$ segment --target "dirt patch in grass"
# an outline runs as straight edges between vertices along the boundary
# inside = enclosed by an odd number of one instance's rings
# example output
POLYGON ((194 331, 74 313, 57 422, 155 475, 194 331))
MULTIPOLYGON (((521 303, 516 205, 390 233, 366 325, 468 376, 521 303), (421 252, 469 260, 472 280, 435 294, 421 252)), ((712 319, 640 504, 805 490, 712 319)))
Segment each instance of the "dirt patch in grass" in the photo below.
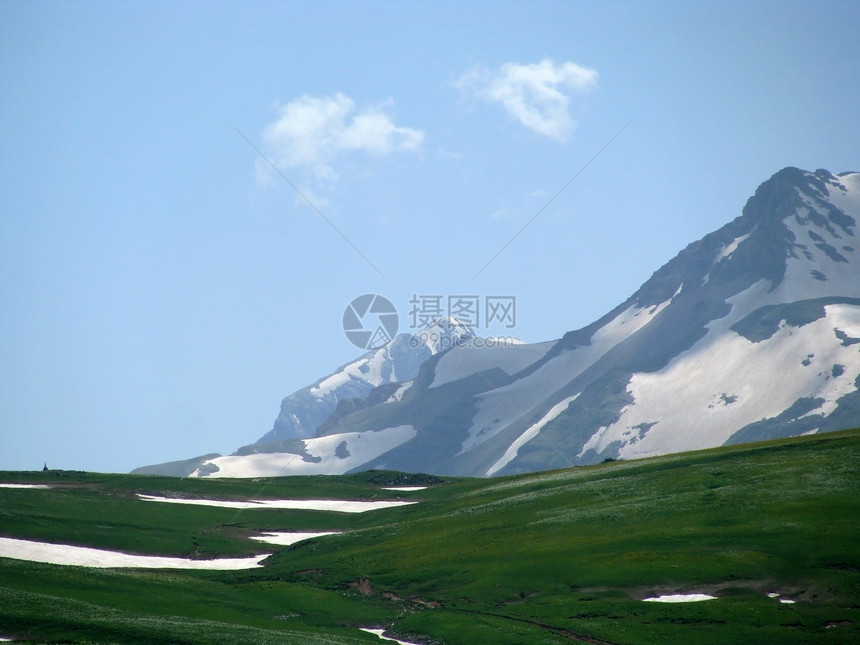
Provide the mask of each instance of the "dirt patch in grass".
POLYGON ((369 596, 373 594, 373 588, 370 582, 367 578, 361 578, 347 584, 347 589, 353 591, 358 591, 363 596, 369 596))

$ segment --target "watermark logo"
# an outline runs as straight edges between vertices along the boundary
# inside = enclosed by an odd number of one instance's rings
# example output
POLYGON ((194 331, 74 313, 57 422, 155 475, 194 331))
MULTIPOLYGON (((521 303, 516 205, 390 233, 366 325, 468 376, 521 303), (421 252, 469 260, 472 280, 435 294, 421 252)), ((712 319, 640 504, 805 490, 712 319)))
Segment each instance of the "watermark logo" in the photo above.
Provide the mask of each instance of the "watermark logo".
POLYGON ((347 306, 343 315, 343 330, 348 340, 357 347, 368 351, 378 349, 390 342, 398 332, 399 318, 396 308, 387 298, 377 294, 364 294, 353 299, 347 306))

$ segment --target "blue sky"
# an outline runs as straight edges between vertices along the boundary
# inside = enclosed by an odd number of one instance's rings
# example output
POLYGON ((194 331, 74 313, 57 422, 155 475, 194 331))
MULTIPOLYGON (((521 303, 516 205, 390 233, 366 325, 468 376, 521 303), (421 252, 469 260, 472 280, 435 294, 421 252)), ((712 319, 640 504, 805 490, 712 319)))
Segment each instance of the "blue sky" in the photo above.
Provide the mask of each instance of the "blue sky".
POLYGON ((854 2, 583 3, 371 2, 35 2, 0 3, 0 469, 68 468, 122 472, 141 465, 236 449, 269 431, 283 397, 360 354, 341 332, 341 317, 349 300, 363 293, 382 293, 397 306, 405 329, 411 295, 509 295, 517 298, 516 329, 478 328, 482 334, 510 333, 528 341, 549 340, 593 321, 626 298, 679 249, 735 218, 757 185, 784 166, 860 171, 860 62, 854 2), (506 248, 505 244, 623 127, 621 134, 506 248), (331 222, 327 224, 254 149, 258 148, 331 222))

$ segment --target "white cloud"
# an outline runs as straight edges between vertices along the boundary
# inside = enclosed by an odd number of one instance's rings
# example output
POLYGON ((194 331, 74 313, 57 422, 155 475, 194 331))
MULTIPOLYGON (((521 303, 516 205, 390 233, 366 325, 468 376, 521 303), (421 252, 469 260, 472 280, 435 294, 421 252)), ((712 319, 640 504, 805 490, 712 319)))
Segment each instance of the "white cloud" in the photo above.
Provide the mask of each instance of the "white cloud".
MULTIPOLYGON (((283 168, 302 168, 312 170, 316 179, 322 181, 333 180, 338 177, 330 163, 343 152, 362 151, 372 155, 383 156, 402 151, 415 151, 421 148, 425 133, 416 129, 396 126, 385 109, 392 102, 358 111, 353 100, 340 92, 333 96, 301 96, 278 108, 278 118, 264 129, 261 136, 264 149, 276 166, 283 168)), ((266 166, 258 163, 258 177, 266 166)))
POLYGON ((460 77, 455 86, 482 100, 501 104, 507 113, 531 131, 561 142, 567 141, 577 126, 570 113, 571 98, 574 94, 585 95, 597 87, 598 72, 569 61, 557 65, 549 58, 533 64, 504 63, 496 72, 481 66, 474 67, 460 77))

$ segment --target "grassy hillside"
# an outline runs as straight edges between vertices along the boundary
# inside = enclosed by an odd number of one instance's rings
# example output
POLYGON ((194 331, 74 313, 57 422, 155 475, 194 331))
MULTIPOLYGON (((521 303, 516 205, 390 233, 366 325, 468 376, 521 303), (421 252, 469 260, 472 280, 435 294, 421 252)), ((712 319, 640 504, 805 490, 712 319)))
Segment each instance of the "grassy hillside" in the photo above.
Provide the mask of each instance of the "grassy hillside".
POLYGON ((265 567, 240 571, 171 571, 66 567, 0 558, 0 634, 39 642, 256 643, 382 643, 357 627, 384 627, 415 642, 473 645, 560 643, 843 643, 860 641, 860 518, 856 501, 860 463, 860 430, 654 458, 486 480, 434 478, 376 471, 343 477, 300 477, 247 480, 200 480, 64 472, 0 473, 0 482, 48 483, 52 490, 0 489, 0 535, 140 553, 206 558, 272 553, 265 567), (353 515, 318 511, 240 510, 143 502, 135 493, 221 499, 285 498, 414 499, 420 504, 353 515), (248 536, 271 530, 340 530, 344 533, 281 547, 250 541, 248 536), (679 604, 642 602, 651 595, 696 592, 717 596, 717 600, 679 604), (384 492, 382 485, 431 485, 420 492, 384 492))

